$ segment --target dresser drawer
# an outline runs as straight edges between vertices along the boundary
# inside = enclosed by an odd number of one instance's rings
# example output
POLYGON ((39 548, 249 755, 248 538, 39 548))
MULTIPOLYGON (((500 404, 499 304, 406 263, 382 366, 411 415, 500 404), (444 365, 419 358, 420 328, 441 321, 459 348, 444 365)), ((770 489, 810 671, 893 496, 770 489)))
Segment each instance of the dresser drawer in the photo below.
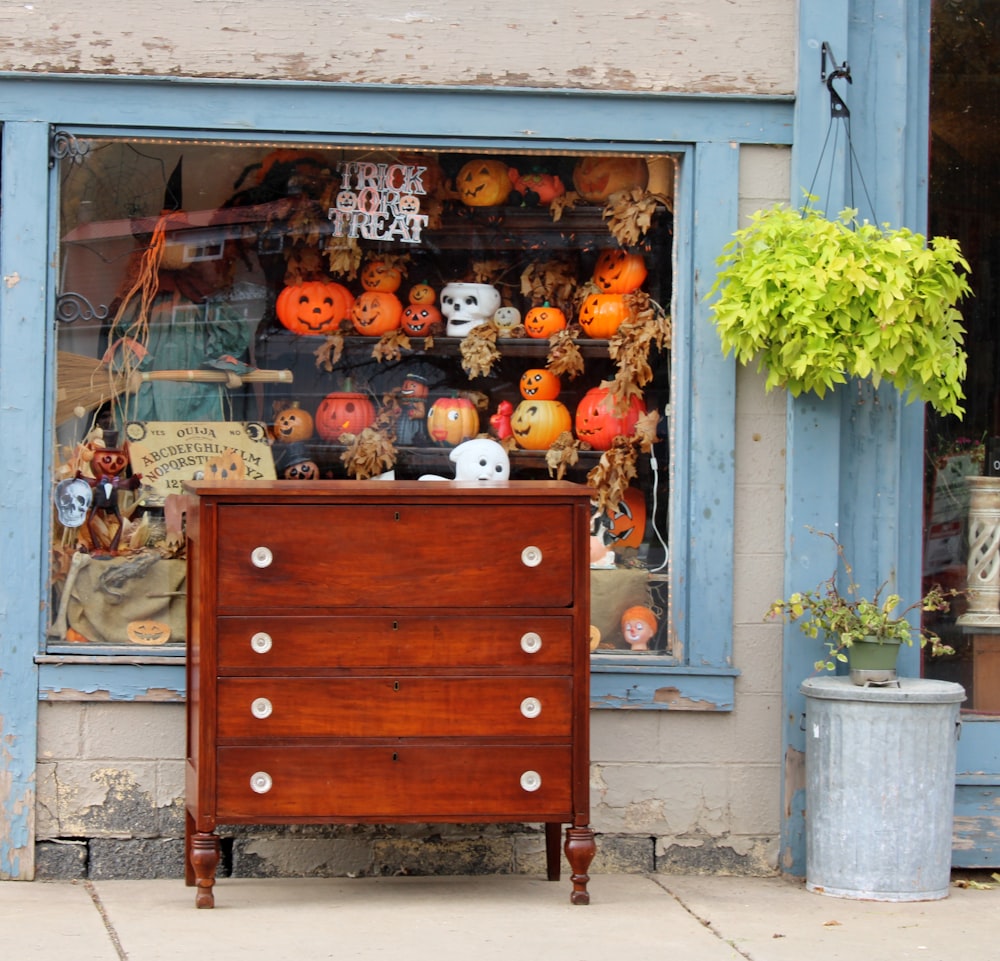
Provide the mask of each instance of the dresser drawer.
POLYGON ((372 608, 523 607, 567 607, 573 604, 575 553, 586 551, 584 531, 574 531, 574 518, 581 516, 568 506, 526 507, 516 510, 481 505, 474 512, 457 506, 409 505, 402 503, 397 507, 281 504, 265 512, 246 504, 221 505, 218 511, 217 603, 220 610, 359 607, 372 608))
POLYGON ((219 674, 316 669, 340 670, 381 668, 387 665, 405 665, 416 668, 436 667, 559 671, 568 673, 573 662, 573 621, 571 617, 515 614, 502 616, 460 615, 437 616, 415 615, 403 611, 383 615, 289 616, 229 616, 216 619, 219 674))
POLYGON ((361 746, 221 747, 218 751, 217 813, 220 820, 310 819, 337 820, 465 820, 506 817, 516 820, 569 820, 573 817, 571 749, 567 746, 499 746, 409 745, 404 742, 387 746, 361 746))
POLYGON ((299 678, 229 677, 218 680, 217 733, 222 739, 320 737, 420 737, 467 736, 568 738, 571 732, 572 708, 572 680, 568 677, 428 677, 404 676, 299 678))

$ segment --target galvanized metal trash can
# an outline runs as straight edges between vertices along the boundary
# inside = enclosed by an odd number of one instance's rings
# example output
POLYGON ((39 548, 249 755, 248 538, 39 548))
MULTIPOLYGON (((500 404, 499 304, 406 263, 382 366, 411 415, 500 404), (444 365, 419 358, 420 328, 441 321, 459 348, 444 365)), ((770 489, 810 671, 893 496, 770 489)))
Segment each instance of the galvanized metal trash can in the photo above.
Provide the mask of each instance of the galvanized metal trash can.
POLYGON ((837 897, 886 901, 916 901, 946 898, 950 882, 959 709, 966 693, 960 684, 919 678, 900 678, 895 685, 862 687, 852 683, 848 677, 809 678, 799 687, 806 699, 806 885, 809 890, 837 897))

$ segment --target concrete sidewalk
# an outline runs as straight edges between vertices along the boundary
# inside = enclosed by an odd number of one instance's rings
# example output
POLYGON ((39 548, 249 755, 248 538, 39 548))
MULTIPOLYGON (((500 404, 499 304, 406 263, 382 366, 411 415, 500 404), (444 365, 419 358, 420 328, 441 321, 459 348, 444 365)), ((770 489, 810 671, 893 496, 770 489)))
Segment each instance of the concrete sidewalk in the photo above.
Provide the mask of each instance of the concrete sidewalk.
POLYGON ((21 961, 56 959, 67 961, 175 961, 186 957, 247 961, 317 961, 324 959, 369 959, 383 961, 649 961, 911 961, 986 961, 1000 957, 1000 887, 976 890, 951 887, 949 897, 931 902, 896 903, 843 900, 806 892, 804 885, 776 878, 597 875, 590 880, 591 905, 570 906, 568 881, 554 883, 521 876, 388 878, 311 880, 219 880, 214 910, 196 910, 193 891, 179 881, 0 882, 0 958, 21 961))

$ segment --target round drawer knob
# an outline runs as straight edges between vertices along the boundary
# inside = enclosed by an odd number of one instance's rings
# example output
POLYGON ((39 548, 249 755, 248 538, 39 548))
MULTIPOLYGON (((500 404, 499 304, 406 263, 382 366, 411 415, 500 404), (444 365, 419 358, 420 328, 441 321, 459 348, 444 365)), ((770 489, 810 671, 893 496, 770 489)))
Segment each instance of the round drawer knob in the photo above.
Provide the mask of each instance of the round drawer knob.
POLYGON ((266 772, 262 771, 258 771, 251 775, 250 782, 251 789, 256 793, 260 794, 264 794, 270 791, 273 785, 272 777, 266 772))
POLYGON ((272 637, 266 632, 257 632, 252 637, 250 641, 250 645, 253 651, 258 654, 263 654, 267 653, 272 649, 273 643, 272 637))
POLYGON ((536 546, 531 545, 523 549, 521 553, 521 558, 522 562, 525 566, 530 568, 537 567, 542 561, 542 550, 536 546))
POLYGON ((272 552, 268 547, 260 546, 254 549, 251 553, 251 561, 254 566, 261 569, 269 567, 273 561, 273 556, 272 552))
POLYGON ((520 778, 520 784, 523 790, 530 792, 534 792, 540 789, 542 781, 540 774, 532 770, 528 770, 523 773, 520 778))
POLYGON ((520 711, 525 718, 534 718, 540 715, 542 708, 541 702, 538 698, 532 697, 528 697, 523 699, 520 705, 520 711))
POLYGON ((261 719, 269 717, 273 711, 273 706, 271 701, 265 697, 259 697, 252 702, 251 707, 251 711, 254 717, 261 719))
POLYGON ((532 631, 523 634, 520 641, 520 645, 523 651, 530 654, 538 653, 542 646, 542 639, 538 633, 532 631))

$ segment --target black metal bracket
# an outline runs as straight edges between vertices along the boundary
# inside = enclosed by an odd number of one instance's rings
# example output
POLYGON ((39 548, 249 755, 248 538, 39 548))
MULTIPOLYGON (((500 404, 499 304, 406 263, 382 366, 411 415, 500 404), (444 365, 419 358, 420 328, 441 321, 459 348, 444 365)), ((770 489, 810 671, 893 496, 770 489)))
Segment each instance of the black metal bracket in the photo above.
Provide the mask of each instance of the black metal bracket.
POLYGON ((831 117, 837 118, 842 117, 847 118, 851 115, 846 103, 833 87, 833 82, 838 79, 845 79, 849 84, 853 82, 849 65, 846 60, 838 66, 829 43, 824 41, 821 46, 821 81, 825 82, 831 98, 831 117), (828 69, 828 58, 830 63, 832 69, 828 69))

